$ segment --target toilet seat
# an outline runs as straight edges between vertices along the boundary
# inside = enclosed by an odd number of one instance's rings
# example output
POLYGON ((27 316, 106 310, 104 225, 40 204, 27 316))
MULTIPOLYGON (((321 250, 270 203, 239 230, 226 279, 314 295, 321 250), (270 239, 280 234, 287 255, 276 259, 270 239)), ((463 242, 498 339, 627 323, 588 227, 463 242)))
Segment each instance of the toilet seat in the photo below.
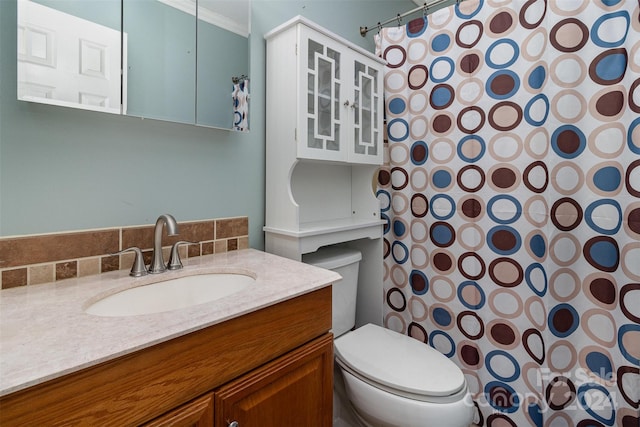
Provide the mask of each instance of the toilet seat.
POLYGON ((449 403, 463 398, 467 391, 466 381, 462 372, 454 363, 441 353, 429 346, 412 338, 379 326, 367 324, 334 340, 336 362, 347 371, 361 380, 390 393, 417 400, 436 403, 449 403))

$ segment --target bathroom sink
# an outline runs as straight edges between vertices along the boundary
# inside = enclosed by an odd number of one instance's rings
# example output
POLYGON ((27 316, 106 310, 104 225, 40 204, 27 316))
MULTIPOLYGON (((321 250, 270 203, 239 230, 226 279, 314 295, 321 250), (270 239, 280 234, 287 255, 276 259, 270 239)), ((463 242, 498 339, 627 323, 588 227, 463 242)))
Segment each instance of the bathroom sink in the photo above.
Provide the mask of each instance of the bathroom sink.
POLYGON ((129 316, 156 313, 185 308, 213 301, 241 291, 252 285, 256 281, 251 275, 234 273, 210 273, 181 277, 157 282, 124 290, 105 297, 91 304, 85 311, 90 314, 94 315, 112 317, 129 316))

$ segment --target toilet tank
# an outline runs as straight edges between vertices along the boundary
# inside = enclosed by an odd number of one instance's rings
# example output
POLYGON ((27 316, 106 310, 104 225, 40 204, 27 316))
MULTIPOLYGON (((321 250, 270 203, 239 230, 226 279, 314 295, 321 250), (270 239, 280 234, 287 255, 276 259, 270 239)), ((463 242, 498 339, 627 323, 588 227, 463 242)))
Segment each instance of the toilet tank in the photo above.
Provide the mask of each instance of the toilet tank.
POLYGON ((359 263, 362 257, 361 253, 354 249, 343 247, 328 246, 320 248, 315 252, 302 255, 302 261, 306 263, 337 272, 342 276, 342 279, 332 284, 332 331, 335 338, 349 331, 355 326, 359 263))

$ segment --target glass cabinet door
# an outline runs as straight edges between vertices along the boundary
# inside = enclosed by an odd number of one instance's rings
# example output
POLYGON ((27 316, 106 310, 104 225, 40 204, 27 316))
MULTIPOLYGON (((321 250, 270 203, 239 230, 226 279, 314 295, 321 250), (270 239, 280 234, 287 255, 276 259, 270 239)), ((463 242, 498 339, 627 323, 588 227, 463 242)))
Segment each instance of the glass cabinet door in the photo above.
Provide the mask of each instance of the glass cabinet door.
POLYGON ((379 80, 381 76, 377 68, 357 59, 354 61, 353 78, 353 102, 352 106, 353 114, 353 142, 349 156, 351 161, 368 163, 367 157, 373 161, 379 157, 381 136, 381 121, 379 107, 382 94, 379 80))
POLYGON ((341 98, 346 94, 344 86, 344 55, 331 39, 307 30, 302 26, 299 47, 299 58, 301 62, 302 82, 306 82, 306 89, 301 95, 301 103, 306 114, 302 114, 301 121, 299 125, 299 136, 298 153, 300 157, 318 159, 345 161, 347 156, 345 134, 346 109, 341 103, 341 98))

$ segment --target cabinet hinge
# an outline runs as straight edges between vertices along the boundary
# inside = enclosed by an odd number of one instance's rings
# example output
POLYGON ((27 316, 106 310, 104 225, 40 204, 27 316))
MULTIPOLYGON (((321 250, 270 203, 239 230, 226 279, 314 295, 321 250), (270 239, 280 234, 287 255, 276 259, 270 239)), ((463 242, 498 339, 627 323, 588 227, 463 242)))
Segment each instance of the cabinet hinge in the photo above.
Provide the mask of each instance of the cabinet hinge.
POLYGON ((297 141, 297 128, 294 128, 294 140, 297 141))
POLYGON ((298 45, 296 42, 295 47, 295 54, 297 57, 298 53, 298 45))

